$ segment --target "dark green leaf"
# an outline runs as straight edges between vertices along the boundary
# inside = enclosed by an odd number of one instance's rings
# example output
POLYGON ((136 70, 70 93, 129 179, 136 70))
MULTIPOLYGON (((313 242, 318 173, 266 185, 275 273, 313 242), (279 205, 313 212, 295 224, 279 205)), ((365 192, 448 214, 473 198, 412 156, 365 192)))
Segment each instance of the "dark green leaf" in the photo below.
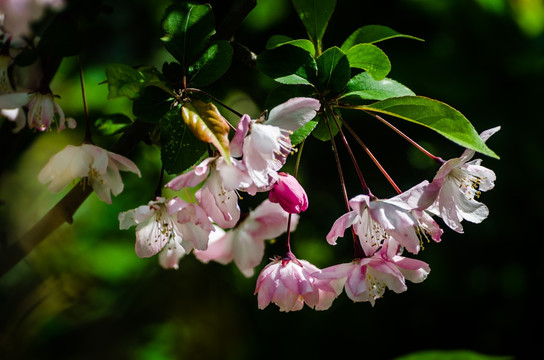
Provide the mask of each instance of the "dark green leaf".
POLYGON ((270 109, 292 98, 297 97, 315 97, 315 92, 313 88, 308 86, 300 85, 280 85, 271 92, 268 96, 265 103, 265 108, 270 109))
POLYGON ((182 118, 180 106, 178 106, 167 111, 160 120, 161 130, 160 138, 161 144, 161 158, 165 171, 170 174, 175 174, 180 173, 187 169, 196 163, 204 152, 207 150, 207 145, 194 137, 190 130, 186 126, 182 118))
POLYGON ((433 130, 459 145, 476 151, 495 158, 499 158, 481 139, 471 123, 460 112, 448 105, 439 101, 425 97, 415 96, 406 96, 402 97, 389 99, 369 105, 360 105, 353 108, 389 115, 421 125, 433 130))
POLYGON ((415 95, 409 88, 393 80, 388 78, 378 81, 374 80, 366 71, 353 77, 348 84, 345 92, 340 99, 344 102, 352 104, 362 104, 361 100, 383 100, 394 97, 408 96, 415 95))
POLYGON ((278 82, 285 84, 292 84, 311 85, 315 80, 317 70, 317 66, 312 54, 298 47, 290 45, 284 45, 277 48, 266 51, 259 55, 257 61, 258 68, 264 73, 278 82))
POLYGON ((121 132, 128 126, 132 124, 131 119, 127 116, 123 114, 109 114, 101 117, 95 121, 95 127, 98 132, 103 135, 113 135, 117 134, 121 132))
POLYGON ((211 43, 202 55, 194 64, 189 67, 188 71, 189 83, 195 87, 202 87, 211 84, 222 76, 229 68, 232 60, 233 50, 229 42, 225 40, 215 42, 211 43))
POLYGON ((215 32, 214 17, 210 6, 184 2, 173 4, 167 8, 162 20, 161 24, 164 34, 161 39, 165 47, 181 64, 183 68, 187 68, 191 61, 206 48, 208 40, 215 32))
POLYGON ((342 91, 347 85, 351 75, 350 64, 345 54, 337 47, 331 47, 324 52, 315 60, 318 68, 318 80, 323 90, 329 90, 330 92, 337 93, 342 91))
POLYGON ((163 84, 159 77, 160 73, 154 68, 149 66, 136 69, 124 64, 111 64, 106 66, 105 72, 106 72, 108 88, 108 99, 111 99, 123 96, 133 99, 137 98, 145 87, 154 84, 163 84))
MULTIPOLYGON (((315 118, 319 121, 312 133, 314 137, 322 141, 329 141, 331 138, 331 131, 333 137, 338 133, 339 129, 331 114, 328 114, 329 125, 327 125, 327 120, 322 112, 315 118), (330 130, 328 129, 330 125, 330 130)), ((334 109, 337 115, 341 116, 338 109, 334 109)), ((341 126, 341 123, 338 124, 341 126)))
POLYGON ((283 45, 291 45, 299 47, 305 50, 314 56, 315 56, 315 49, 313 44, 311 41, 304 39, 292 39, 286 36, 280 35, 273 35, 268 41, 265 47, 268 50, 276 48, 283 45))
POLYGON ((350 48, 346 55, 349 61, 351 67, 362 69, 366 71, 376 80, 383 80, 391 70, 391 64, 388 57, 382 50, 375 46, 370 44, 359 44, 350 48))
POLYGON ((321 41, 325 32, 326 28, 334 10, 336 4, 336 0, 292 0, 294 7, 303 23, 308 33, 310 39, 316 46, 318 53, 320 52, 321 46, 321 41))
POLYGON ((146 87, 143 91, 140 97, 137 98, 133 103, 133 114, 141 120, 146 122, 157 123, 165 113, 169 111, 174 100, 174 98, 161 89, 154 87, 146 87))
POLYGON ((412 36, 399 33, 392 29, 386 26, 378 25, 367 25, 356 30, 350 35, 342 45, 341 48, 345 53, 352 47, 357 44, 364 43, 376 43, 385 40, 399 37, 412 39, 420 41, 424 41, 422 39, 412 36))

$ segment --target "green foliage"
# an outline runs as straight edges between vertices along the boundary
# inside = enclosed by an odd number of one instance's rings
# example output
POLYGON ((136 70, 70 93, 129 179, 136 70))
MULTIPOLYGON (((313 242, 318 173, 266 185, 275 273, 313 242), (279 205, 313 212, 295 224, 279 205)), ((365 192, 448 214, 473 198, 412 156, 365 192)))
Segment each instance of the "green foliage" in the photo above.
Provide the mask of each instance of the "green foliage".
POLYGON ((388 57, 382 50, 375 46, 370 44, 359 44, 350 48, 346 55, 349 61, 351 67, 365 70, 376 80, 383 80, 391 70, 391 64, 388 57))
POLYGON ((304 39, 293 39, 289 37, 281 35, 273 35, 267 42, 265 48, 268 50, 276 48, 282 45, 291 45, 299 47, 308 52, 313 56, 315 56, 315 49, 313 44, 311 41, 304 39))
POLYGON ((212 10, 209 5, 202 5, 184 2, 175 3, 166 9, 161 25, 164 33, 161 39, 166 49, 179 61, 183 68, 187 68, 194 58, 205 49, 208 41, 215 32, 214 18, 212 10))
POLYGON ((95 122, 95 127, 98 132, 103 135, 113 135, 117 134, 121 132, 128 126, 132 124, 132 120, 127 116, 123 114, 110 114, 98 118, 95 122))
POLYGON ((202 87, 211 84, 222 76, 228 69, 231 63, 233 52, 232 47, 228 41, 223 40, 221 41, 212 42, 208 48, 203 52, 202 56, 193 63, 188 69, 189 84, 194 87, 202 87))
POLYGON ((345 40, 341 47, 344 52, 346 52, 355 45, 360 44, 371 44, 394 38, 405 38, 423 41, 423 40, 413 36, 402 34, 386 26, 380 25, 368 25, 357 29, 345 40))
POLYGON ((416 96, 404 96, 406 97, 393 98, 385 100, 369 105, 364 105, 353 107, 357 109, 389 115, 427 127, 433 130, 459 145, 476 151, 495 158, 499 158, 482 140, 470 122, 458 111, 452 107, 442 102, 424 97, 416 96))
POLYGON ((316 60, 318 71, 317 80, 319 83, 319 88, 334 93, 339 93, 347 86, 351 74, 349 61, 345 54, 337 47, 331 47, 321 54, 316 60))
POLYGON ((306 29, 310 39, 314 44, 318 54, 321 54, 321 44, 326 28, 335 8, 336 0, 292 0, 294 7, 306 29))
POLYGON ((283 84, 300 85, 312 85, 315 80, 317 69, 316 61, 311 53, 299 47, 291 45, 284 45, 277 48, 265 51, 258 56, 257 63, 258 68, 264 73, 272 78, 276 81, 283 84))
POLYGON ((137 98, 145 87, 156 84, 162 84, 161 75, 154 67, 141 67, 136 69, 124 64, 111 64, 106 66, 105 72, 106 72, 108 88, 109 91, 108 98, 109 99, 125 96, 133 100, 137 98))
POLYGON ((134 100, 132 109, 134 116, 145 122, 158 123, 161 118, 171 107, 174 98, 162 89, 155 87, 145 87, 140 96, 134 100))
POLYGON ((513 357, 509 356, 499 356, 489 355, 483 354, 468 350, 429 350, 425 351, 421 351, 405 355, 395 358, 395 360, 513 360, 513 357))
POLYGON ((365 100, 384 100, 389 98, 396 97, 415 95, 410 89, 394 80, 388 78, 378 81, 372 78, 368 72, 363 72, 350 79, 345 92, 338 100, 352 104, 358 104, 365 100))
POLYGON ((161 158, 164 169, 167 173, 172 174, 180 173, 196 163, 206 151, 207 147, 205 143, 197 139, 186 126, 181 114, 181 107, 177 106, 169 110, 160 120, 161 129, 160 133, 161 149, 161 158))

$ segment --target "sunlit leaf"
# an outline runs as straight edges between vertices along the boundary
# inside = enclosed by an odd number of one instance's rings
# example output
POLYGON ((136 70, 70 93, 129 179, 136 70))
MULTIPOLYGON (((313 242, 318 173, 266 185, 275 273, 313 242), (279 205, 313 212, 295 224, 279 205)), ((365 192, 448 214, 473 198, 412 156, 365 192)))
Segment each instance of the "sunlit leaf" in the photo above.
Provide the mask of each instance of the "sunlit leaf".
POLYGON ((276 48, 283 45, 290 45, 300 47, 314 56, 315 56, 315 50, 314 46, 312 42, 306 39, 293 39, 289 37, 281 35, 275 35, 270 38, 266 44, 265 48, 268 50, 276 48))
POLYGON ((322 39, 329 21, 334 11, 336 0, 292 0, 294 7, 298 14, 308 33, 310 39, 316 46, 318 53, 320 52, 321 44, 322 39))
POLYGON ((106 72, 108 88, 109 91, 108 98, 109 99, 125 96, 131 99, 137 98, 145 87, 154 84, 161 84, 160 74, 154 67, 143 67, 136 69, 124 64, 111 64, 106 66, 105 72, 106 72))
POLYGON ((204 52, 200 58, 195 61, 195 63, 190 66, 188 70, 189 84, 195 87, 202 87, 211 84, 222 76, 228 69, 230 67, 233 53, 233 49, 229 42, 225 40, 220 40, 222 41, 213 42, 204 52))
POLYGON ((205 49, 209 38, 215 33, 215 29, 213 13, 210 6, 185 2, 181 2, 173 4, 167 8, 163 17, 161 24, 164 34, 161 39, 165 47, 181 64, 185 69, 191 62, 201 51, 205 49))
POLYGON ((228 136, 230 128, 227 122, 212 103, 207 103, 198 99, 194 99, 190 102, 184 103, 181 109, 183 119, 188 128, 194 135, 198 139, 203 142, 213 144, 229 164, 230 163, 229 142, 228 136))
POLYGON ((391 64, 388 57, 382 50, 375 46, 370 44, 359 44, 350 48, 346 55, 349 61, 351 67, 362 69, 366 71, 376 80, 383 80, 391 70, 391 64))
POLYGON ((388 78, 378 81, 374 80, 369 73, 364 72, 355 76, 349 81, 345 93, 339 98, 342 102, 346 102, 352 104, 360 104, 362 100, 384 100, 389 98, 396 97, 415 95, 409 88, 400 83, 388 78))
POLYGON ((366 43, 370 44, 394 38, 405 38, 412 39, 420 41, 425 41, 421 39, 413 36, 402 34, 386 26, 380 25, 368 25, 357 29, 345 40, 341 47, 344 52, 346 52, 352 47, 357 44, 366 43))
POLYGON ((180 105, 169 110, 160 120, 161 128, 160 138, 161 144, 161 158, 165 171, 170 174, 174 174, 182 172, 196 163, 207 149, 207 145, 195 137, 189 129, 182 118, 180 105))
POLYGON ((323 90, 327 90, 336 93, 342 91, 347 85, 351 75, 350 64, 345 54, 337 47, 331 47, 324 52, 315 60, 318 68, 318 80, 323 90))
POLYGON ((353 108, 392 116, 421 125, 433 130, 459 145, 476 151, 495 158, 499 157, 490 149, 489 149, 467 118, 454 108, 442 102, 429 98, 417 96, 406 96, 404 97, 394 98, 381 101, 368 105, 363 105, 352 107, 353 108))
POLYGON ((317 125, 318 123, 318 119, 315 119, 308 122, 298 129, 291 134, 290 137, 291 142, 292 146, 295 146, 299 144, 311 134, 317 125))
POLYGON ((283 45, 277 48, 265 51, 258 56, 257 63, 258 68, 264 73, 280 83, 287 84, 312 85, 316 78, 317 66, 314 58, 312 54, 302 48, 290 45, 283 45))
POLYGON ((95 127, 98 132, 103 135, 113 135, 117 134, 121 132, 128 126, 132 124, 132 120, 127 116, 123 114, 110 114, 102 116, 95 121, 95 127))

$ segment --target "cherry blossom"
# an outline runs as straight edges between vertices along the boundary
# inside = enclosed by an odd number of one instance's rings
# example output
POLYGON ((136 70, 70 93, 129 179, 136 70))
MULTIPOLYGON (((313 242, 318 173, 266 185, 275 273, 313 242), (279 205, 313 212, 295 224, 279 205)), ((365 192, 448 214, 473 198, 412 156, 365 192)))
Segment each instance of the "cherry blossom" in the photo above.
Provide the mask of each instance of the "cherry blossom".
MULTIPOLYGON (((475 154, 474 150, 466 149, 460 157, 448 160, 442 165, 431 183, 425 190, 425 196, 433 203, 427 210, 441 217, 446 224, 455 231, 462 233, 463 229, 460 221, 465 220, 475 223, 480 223, 488 216, 489 210, 485 204, 477 201, 481 193, 492 189, 496 178, 495 173, 491 170, 481 165, 482 159, 471 160, 475 154)), ((481 132, 480 137, 485 141, 492 135, 500 130, 500 126, 481 132)))
POLYGON ((18 37, 30 34, 30 25, 42 16, 45 8, 51 8, 55 10, 60 10, 64 5, 64 0, 2 0, 0 3, 0 14, 4 14, 4 22, 3 26, 9 34, 15 37, 18 37))
MULTIPOLYGON (((242 221, 234 228, 226 232, 223 231, 222 235, 210 239, 207 251, 199 251, 195 250, 194 254, 200 260, 206 263, 212 260, 224 264, 234 261, 239 270, 247 277, 253 276, 255 267, 261 263, 264 254, 265 246, 265 240, 277 237, 284 233, 287 229, 288 213, 284 211, 280 205, 265 200, 258 206, 242 221)), ((292 215, 290 230, 294 231, 298 222, 298 215, 292 215)))
POLYGON ((135 164, 130 160, 120 155, 105 150, 97 146, 88 144, 83 144, 79 146, 68 145, 61 151, 53 156, 41 171, 38 176, 38 180, 43 184, 50 182, 48 187, 50 191, 55 192, 61 191, 66 185, 79 178, 83 179, 84 183, 92 186, 99 199, 111 205, 111 193, 116 196, 122 192, 124 187, 119 171, 129 171, 141 176, 140 172, 135 164))
POLYGON ((284 312, 300 310, 305 304, 312 308, 319 310, 325 310, 332 304, 332 300, 336 297, 335 289, 330 285, 330 281, 317 279, 314 275, 319 273, 319 269, 305 260, 296 259, 294 255, 291 254, 287 257, 282 258, 278 257, 266 266, 262 270, 258 278, 255 292, 258 298, 258 305, 259 309, 263 309, 267 307, 270 302, 275 303, 284 312))
POLYGON ((280 172, 277 179, 269 193, 269 198, 271 202, 280 204, 285 211, 293 214, 308 210, 308 198, 305 191, 295 178, 289 174, 280 172))
POLYGON ((318 279, 324 279, 329 280, 336 291, 341 291, 343 286, 347 295, 352 301, 359 302, 368 301, 374 306, 376 300, 382 297, 387 287, 398 294, 407 290, 406 279, 415 283, 423 282, 431 270, 425 262, 400 256, 394 250, 392 255, 386 244, 381 249, 370 257, 359 259, 354 259, 353 262, 336 265, 326 268, 315 274, 318 279))

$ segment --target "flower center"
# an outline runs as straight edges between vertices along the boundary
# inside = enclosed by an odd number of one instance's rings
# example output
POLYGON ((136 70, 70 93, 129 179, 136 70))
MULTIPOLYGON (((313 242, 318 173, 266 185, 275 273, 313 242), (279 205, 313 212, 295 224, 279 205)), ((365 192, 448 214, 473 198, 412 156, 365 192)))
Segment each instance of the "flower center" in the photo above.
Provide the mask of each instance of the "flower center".
POLYGON ((481 177, 473 175, 464 170, 456 168, 450 172, 449 176, 453 179, 455 183, 464 195, 470 200, 478 199, 481 194, 480 185, 483 179, 481 177))

